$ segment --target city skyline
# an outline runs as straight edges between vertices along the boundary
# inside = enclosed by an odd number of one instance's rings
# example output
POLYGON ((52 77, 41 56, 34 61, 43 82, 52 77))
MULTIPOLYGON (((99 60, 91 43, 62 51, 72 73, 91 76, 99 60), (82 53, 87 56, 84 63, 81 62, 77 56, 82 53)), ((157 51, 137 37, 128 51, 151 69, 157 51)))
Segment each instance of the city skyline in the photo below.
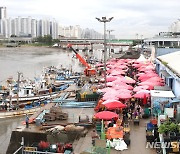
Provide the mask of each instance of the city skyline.
POLYGON ((179 18, 179 10, 180 4, 178 0, 145 0, 147 1, 141 0, 114 0, 113 4, 111 0, 94 0, 83 2, 85 1, 79 0, 74 1, 72 0, 61 1, 55 0, 52 1, 48 0, 0 0, 2 7, 7 7, 7 17, 30 16, 34 18, 54 18, 58 21, 60 25, 79 25, 83 28, 88 28, 93 29, 103 34, 103 24, 98 22, 94 17, 100 17, 104 16, 109 17, 115 17, 111 22, 107 24, 107 29, 112 29, 115 31, 111 32, 117 36, 115 37, 124 38, 133 38, 137 37, 136 34, 139 34, 139 37, 143 35, 143 37, 151 37, 158 33, 162 31, 168 31, 168 27, 179 18))

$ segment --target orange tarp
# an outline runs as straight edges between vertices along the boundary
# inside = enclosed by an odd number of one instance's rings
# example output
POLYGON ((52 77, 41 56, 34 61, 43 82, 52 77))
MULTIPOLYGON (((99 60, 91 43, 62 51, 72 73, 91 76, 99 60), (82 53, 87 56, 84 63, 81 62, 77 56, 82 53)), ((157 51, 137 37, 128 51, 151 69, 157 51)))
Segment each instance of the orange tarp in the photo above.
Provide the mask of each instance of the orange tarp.
POLYGON ((123 127, 121 127, 120 126, 121 130, 119 130, 119 127, 114 127, 109 127, 106 134, 106 138, 110 140, 110 139, 119 138, 123 138, 123 127))

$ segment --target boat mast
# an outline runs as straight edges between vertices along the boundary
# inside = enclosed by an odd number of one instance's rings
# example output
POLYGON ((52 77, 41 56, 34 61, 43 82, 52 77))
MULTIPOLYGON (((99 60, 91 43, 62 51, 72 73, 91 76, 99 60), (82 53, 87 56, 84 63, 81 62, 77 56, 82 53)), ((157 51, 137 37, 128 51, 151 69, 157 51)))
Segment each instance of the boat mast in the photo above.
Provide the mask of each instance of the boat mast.
POLYGON ((17 85, 17 99, 16 110, 18 108, 19 104, 19 88, 20 80, 20 76, 23 74, 20 72, 18 72, 18 76, 17 85))

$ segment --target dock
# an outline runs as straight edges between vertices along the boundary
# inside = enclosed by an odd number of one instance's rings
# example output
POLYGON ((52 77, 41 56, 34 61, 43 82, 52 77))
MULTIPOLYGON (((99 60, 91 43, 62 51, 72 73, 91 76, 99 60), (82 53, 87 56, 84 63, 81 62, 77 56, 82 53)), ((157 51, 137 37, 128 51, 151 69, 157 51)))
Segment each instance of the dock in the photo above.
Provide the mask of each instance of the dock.
MULTIPOLYGON (((69 133, 62 132, 58 134, 55 136, 51 135, 44 130, 44 128, 52 128, 58 125, 64 126, 71 125, 80 126, 91 127, 92 123, 92 117, 94 114, 94 108, 62 108, 62 111, 68 113, 68 119, 66 120, 58 120, 45 122, 43 125, 37 125, 36 123, 32 124, 29 124, 29 128, 26 128, 26 125, 24 124, 23 123, 12 132, 9 146, 8 147, 7 153, 12 153, 18 149, 21 145, 20 144, 23 136, 25 145, 27 145, 31 146, 36 143, 38 143, 43 140, 44 141, 50 141, 54 143, 59 142, 72 142, 73 144, 73 140, 77 138, 77 133, 73 133, 69 132, 69 133), (89 122, 83 122, 84 117, 86 117, 87 114, 89 118, 89 122), (83 118, 82 119, 82 122, 79 122, 79 117, 83 118)), ((43 110, 47 110, 54 106, 56 104, 54 103, 50 103, 40 108, 41 109, 31 116, 30 115, 30 119, 35 119, 43 110)))

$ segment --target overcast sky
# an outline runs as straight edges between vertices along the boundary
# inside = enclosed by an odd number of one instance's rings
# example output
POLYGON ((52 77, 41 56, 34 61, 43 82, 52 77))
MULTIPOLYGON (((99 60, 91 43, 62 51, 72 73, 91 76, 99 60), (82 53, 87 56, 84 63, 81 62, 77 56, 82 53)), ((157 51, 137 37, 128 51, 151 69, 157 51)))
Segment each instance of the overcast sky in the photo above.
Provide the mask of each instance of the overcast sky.
POLYGON ((143 34, 143 38, 153 36, 159 32, 164 31, 168 31, 168 27, 174 22, 180 18, 180 0, 0 0, 0 6, 7 7, 7 15, 12 18, 20 16, 25 17, 31 16, 36 19, 43 19, 45 18, 50 19, 55 18, 59 23, 59 24, 67 26, 72 25, 79 25, 83 28, 88 28, 93 29, 103 34, 103 23, 98 22, 95 17, 101 18, 102 16, 111 17, 115 18, 109 23, 107 23, 107 29, 111 29, 115 31, 111 33, 114 34, 118 38, 135 38, 137 33, 139 37, 143 34))

